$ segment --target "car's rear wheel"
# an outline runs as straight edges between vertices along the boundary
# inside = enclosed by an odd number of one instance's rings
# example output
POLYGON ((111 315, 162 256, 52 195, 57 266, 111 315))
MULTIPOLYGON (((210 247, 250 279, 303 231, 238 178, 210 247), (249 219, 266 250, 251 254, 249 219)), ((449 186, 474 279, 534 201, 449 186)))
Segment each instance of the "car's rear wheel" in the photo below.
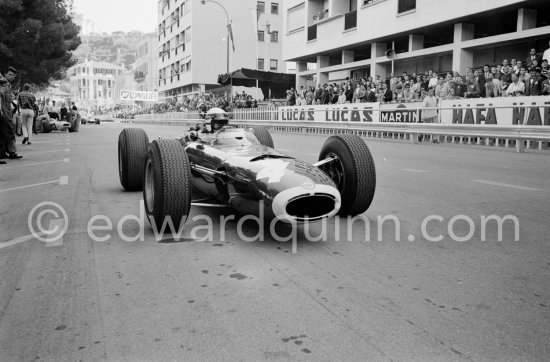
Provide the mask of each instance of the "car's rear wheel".
POLYGON ((151 224, 156 231, 160 231, 164 224, 169 225, 171 220, 176 232, 185 224, 191 205, 191 183, 190 179, 191 171, 189 159, 185 150, 177 140, 161 139, 153 141, 149 147, 145 168, 145 177, 143 195, 146 213, 151 224))
POLYGON ((261 144, 268 147, 274 148, 274 144, 270 133, 268 128, 259 126, 257 127, 251 127, 252 131, 260 143, 261 144))
POLYGON ((326 163, 320 167, 335 183, 341 194, 342 205, 338 214, 345 215, 356 215, 365 212, 369 207, 374 197, 376 185, 376 173, 374 161, 368 147, 365 143, 359 136, 343 134, 331 137, 327 139, 322 148, 320 153, 319 160, 323 160, 329 157, 335 157, 333 161, 326 163))
POLYGON ((43 133, 49 133, 51 132, 53 127, 51 125, 49 119, 46 118, 41 121, 42 125, 42 129, 43 133))
POLYGON ((118 152, 119 178, 122 186, 128 191, 139 191, 143 189, 144 169, 145 161, 147 157, 147 149, 149 145, 148 137, 144 130, 139 128, 126 128, 120 133, 118 143, 118 152))

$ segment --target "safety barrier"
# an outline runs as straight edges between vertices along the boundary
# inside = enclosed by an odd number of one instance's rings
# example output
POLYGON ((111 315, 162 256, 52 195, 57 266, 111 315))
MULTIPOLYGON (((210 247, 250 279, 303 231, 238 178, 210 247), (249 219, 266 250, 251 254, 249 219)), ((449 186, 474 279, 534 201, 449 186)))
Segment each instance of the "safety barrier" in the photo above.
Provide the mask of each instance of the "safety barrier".
MULTIPOLYGON (((518 153, 528 149, 548 150, 550 141, 550 126, 547 126, 550 118, 550 112, 543 106, 533 104, 528 105, 515 103, 511 106, 475 105, 464 109, 456 107, 421 108, 416 104, 399 105, 391 104, 376 107, 368 104, 349 104, 336 107, 324 106, 287 107, 263 109, 241 109, 233 114, 232 124, 238 127, 265 126, 276 132, 331 135, 335 134, 352 133, 364 137, 404 140, 414 143, 424 140, 461 144, 470 144, 501 147, 514 147, 518 153), (438 111, 438 120, 443 121, 441 117, 446 117, 445 122, 439 123, 418 123, 422 118, 422 113, 428 110, 438 111), (502 113, 511 117, 504 122, 500 119, 502 113)), ((166 117, 161 117, 157 120, 146 119, 124 120, 133 123, 148 123, 172 125, 181 125, 183 130, 203 121, 196 112, 193 118, 184 118, 180 112, 166 117)), ((472 100, 473 105, 481 102, 478 100, 472 100)), ((543 105, 547 104, 545 96, 543 105)))

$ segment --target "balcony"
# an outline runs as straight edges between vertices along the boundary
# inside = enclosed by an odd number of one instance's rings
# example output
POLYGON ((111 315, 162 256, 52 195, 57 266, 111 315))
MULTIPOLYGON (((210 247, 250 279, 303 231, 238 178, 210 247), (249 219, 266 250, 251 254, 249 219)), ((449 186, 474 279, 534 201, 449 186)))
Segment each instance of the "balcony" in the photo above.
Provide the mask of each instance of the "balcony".
POLYGON ((307 38, 308 41, 316 40, 317 38, 317 26, 316 24, 308 27, 307 38))
POLYGON ((356 10, 345 14, 344 26, 344 30, 347 30, 352 29, 357 27, 357 12, 356 10))

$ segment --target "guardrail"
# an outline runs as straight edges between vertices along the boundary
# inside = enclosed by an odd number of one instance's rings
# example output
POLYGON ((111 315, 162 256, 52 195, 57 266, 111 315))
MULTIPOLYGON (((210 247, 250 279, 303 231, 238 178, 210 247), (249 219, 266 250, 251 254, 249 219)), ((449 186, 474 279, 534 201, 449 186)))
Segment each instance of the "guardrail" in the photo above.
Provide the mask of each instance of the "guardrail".
MULTIPOLYGON (((265 126, 275 132, 318 134, 327 135, 349 133, 356 134, 362 137, 368 137, 403 140, 413 143, 418 143, 420 139, 441 142, 460 144, 471 144, 500 147, 515 147, 517 152, 522 152, 526 149, 548 150, 550 142, 550 126, 484 124, 480 123, 470 124, 436 123, 417 123, 421 118, 421 113, 430 108, 412 108, 392 107, 386 104, 382 111, 378 110, 378 121, 364 117, 355 121, 348 117, 345 121, 318 121, 318 113, 323 113, 325 117, 332 112, 341 112, 343 107, 318 109, 310 106, 303 110, 296 110, 297 113, 306 112, 305 115, 295 113, 296 118, 304 117, 304 120, 280 120, 280 111, 276 108, 241 110, 233 114, 234 118, 230 123, 238 127, 265 126), (410 122, 381 121, 383 112, 405 112, 410 116, 405 118, 410 122)), ((127 123, 149 123, 182 126, 182 133, 187 127, 204 122, 195 112, 196 117, 187 119, 183 118, 181 113, 174 113, 167 117, 162 117, 162 120, 122 120, 127 123)), ((527 123, 532 105, 514 105, 514 111, 522 115, 527 123)), ((467 108, 478 117, 482 110, 487 111, 488 106, 475 106, 467 108)), ((438 118, 445 111, 458 111, 453 107, 439 107, 430 109, 438 111, 438 118)), ((493 106, 492 111, 513 107, 493 106)), ((347 104, 348 112, 356 104, 347 104)))

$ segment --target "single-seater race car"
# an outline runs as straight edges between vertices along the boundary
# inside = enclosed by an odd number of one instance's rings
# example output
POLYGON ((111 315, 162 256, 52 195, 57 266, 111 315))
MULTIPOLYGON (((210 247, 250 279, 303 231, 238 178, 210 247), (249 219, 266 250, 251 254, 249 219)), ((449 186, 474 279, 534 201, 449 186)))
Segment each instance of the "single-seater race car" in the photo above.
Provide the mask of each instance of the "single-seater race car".
POLYGON ((79 112, 72 110, 68 113, 67 118, 60 119, 52 118, 47 114, 43 114, 37 117, 37 121, 36 125, 37 129, 37 132, 48 133, 52 131, 61 131, 78 132, 81 122, 79 112))
POLYGON ((316 221, 339 214, 352 216, 365 212, 370 205, 374 196, 376 184, 376 174, 374 162, 368 147, 360 137, 349 134, 330 136, 321 149, 318 162, 310 164, 284 154, 275 149, 272 138, 266 127, 256 127, 245 129, 230 127, 223 111, 215 108, 210 126, 193 128, 183 136, 175 139, 155 139, 150 144, 145 130, 137 128, 126 128, 120 133, 118 144, 119 176, 122 185, 126 191, 143 191, 146 213, 151 224, 158 229, 170 218, 177 230, 184 225, 192 205, 203 206, 226 206, 241 214, 248 215, 263 215, 266 221, 276 219, 290 223, 303 223, 316 221))
POLYGON ((48 133, 55 131, 65 131, 71 129, 71 124, 66 121, 60 121, 59 119, 51 118, 46 114, 38 116, 36 126, 37 132, 48 133))

